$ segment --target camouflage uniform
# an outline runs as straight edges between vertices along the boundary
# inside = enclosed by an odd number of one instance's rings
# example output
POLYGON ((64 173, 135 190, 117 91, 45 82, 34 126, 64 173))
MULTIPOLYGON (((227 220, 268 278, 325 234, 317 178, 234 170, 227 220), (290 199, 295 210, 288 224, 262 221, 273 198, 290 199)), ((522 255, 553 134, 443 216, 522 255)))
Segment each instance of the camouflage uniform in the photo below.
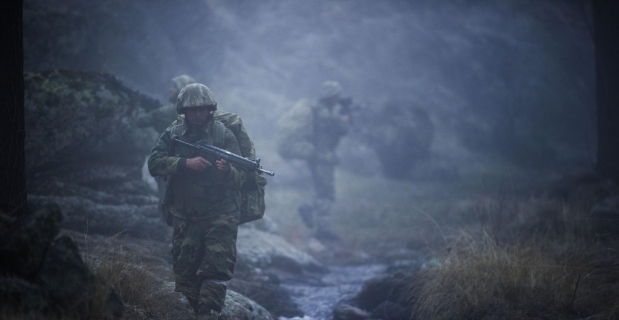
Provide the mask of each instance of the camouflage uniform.
MULTIPOLYGON (((217 108, 219 109, 214 111, 213 116, 214 120, 220 122, 233 132, 236 138, 243 157, 247 157, 255 160, 255 148, 253 143, 249 137, 240 117, 236 114, 229 112, 224 111, 217 108)), ((184 115, 180 115, 172 122, 172 126, 183 123, 184 121, 184 115)))
MULTIPOLYGON (((216 168, 215 159, 201 155, 213 164, 202 172, 192 170, 186 167, 187 159, 199 156, 194 149, 181 145, 171 145, 172 134, 177 134, 181 140, 193 143, 200 141, 209 144, 214 144, 236 154, 241 154, 234 134, 220 123, 214 121, 211 115, 208 122, 199 130, 192 131, 186 123, 177 124, 166 129, 155 144, 148 160, 149 171, 154 176, 168 176, 171 197, 170 210, 172 216, 172 224, 174 228, 172 253, 173 257, 173 267, 176 278, 176 290, 183 293, 198 314, 209 314, 213 312, 221 312, 226 295, 226 282, 232 278, 236 257, 236 241, 239 218, 239 190, 246 178, 246 172, 232 167, 227 175, 216 168), (223 131, 222 141, 215 141, 217 126, 223 131)), ((177 110, 180 114, 186 108, 207 105, 217 108, 209 88, 200 84, 191 84, 182 89, 177 100, 177 110)))
MULTIPOLYGON (((246 182, 242 187, 241 212, 255 213, 260 212, 264 213, 265 207, 264 199, 265 187, 267 183, 266 178, 261 174, 257 174, 254 172, 248 172, 246 182)), ((236 114, 218 109, 213 114, 214 120, 220 122, 233 132, 237 140, 242 156, 251 159, 256 159, 255 147, 244 126, 241 118, 236 114)), ((184 115, 180 115, 171 125, 176 125, 184 122, 184 115)), ((240 223, 248 222, 243 220, 240 223)))
POLYGON ((342 106, 336 101, 342 89, 338 82, 328 81, 321 86, 321 99, 316 102, 308 100, 301 100, 294 106, 289 118, 281 118, 280 123, 280 144, 278 150, 283 157, 305 159, 308 164, 314 184, 315 196, 312 202, 302 205, 299 210, 304 222, 311 228, 315 227, 317 236, 335 237, 328 229, 331 212, 331 206, 335 198, 334 175, 334 169, 337 162, 335 151, 342 137, 348 132, 349 122, 342 118, 343 113, 342 106), (298 119, 308 119, 302 124, 298 119))

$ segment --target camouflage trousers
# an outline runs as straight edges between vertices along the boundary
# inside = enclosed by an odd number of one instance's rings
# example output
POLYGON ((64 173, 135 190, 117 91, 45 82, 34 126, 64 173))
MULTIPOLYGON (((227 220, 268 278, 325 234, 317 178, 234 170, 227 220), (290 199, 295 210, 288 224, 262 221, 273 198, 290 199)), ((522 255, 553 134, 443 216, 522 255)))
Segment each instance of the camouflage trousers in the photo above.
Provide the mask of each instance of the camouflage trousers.
POLYGON ((173 267, 176 283, 175 291, 183 293, 198 315, 213 310, 220 313, 223 306, 227 290, 226 282, 232 279, 236 257, 236 242, 238 227, 239 211, 216 215, 202 220, 183 220, 175 217, 173 223, 174 228, 172 253, 173 261, 173 267))
POLYGON ((314 189, 315 195, 311 205, 312 205, 314 213, 314 221, 318 230, 323 229, 328 229, 329 227, 331 216, 331 206, 335 197, 335 190, 334 177, 335 165, 328 163, 319 163, 315 162, 310 164, 310 169, 314 183, 314 189))
POLYGON ((315 195, 311 202, 303 205, 299 210, 307 226, 318 230, 322 229, 325 230, 329 228, 331 216, 331 207, 335 198, 334 175, 334 165, 332 164, 309 162, 309 167, 312 177, 314 183, 315 195))
POLYGON ((308 163, 314 185, 315 193, 315 199, 328 199, 332 201, 335 199, 334 174, 334 164, 326 163, 310 162, 308 163))

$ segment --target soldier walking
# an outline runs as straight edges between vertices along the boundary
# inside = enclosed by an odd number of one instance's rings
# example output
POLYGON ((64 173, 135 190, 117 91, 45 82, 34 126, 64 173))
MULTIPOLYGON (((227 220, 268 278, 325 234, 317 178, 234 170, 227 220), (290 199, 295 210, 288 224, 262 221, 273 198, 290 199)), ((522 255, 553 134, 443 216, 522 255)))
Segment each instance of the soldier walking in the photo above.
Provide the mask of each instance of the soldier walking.
POLYGON ((288 159, 302 159, 306 161, 310 170, 314 186, 315 193, 312 201, 302 205, 297 209, 303 221, 308 227, 313 229, 314 235, 317 239, 336 240, 340 237, 332 231, 330 225, 332 204, 335 200, 334 171, 335 167, 338 162, 335 151, 341 139, 349 131, 350 116, 340 102, 340 95, 343 87, 336 81, 325 81, 321 87, 321 95, 318 101, 304 99, 297 102, 289 112, 279 121, 279 141, 278 150, 281 156, 288 159))
POLYGON ((176 112, 185 115, 185 121, 167 128, 157 141, 148 160, 149 172, 154 176, 166 176, 168 180, 166 194, 162 207, 167 222, 173 226, 173 267, 176 283, 176 290, 184 294, 200 319, 216 319, 221 311, 224 303, 228 281, 232 278, 236 257, 236 242, 240 213, 240 188, 246 180, 246 172, 236 168, 224 160, 218 160, 197 154, 195 149, 173 143, 173 136, 190 143, 204 143, 216 146, 236 154, 241 154, 237 141, 233 133, 220 122, 214 120, 213 113, 218 108, 211 91, 204 84, 188 84, 180 91, 176 105, 176 112))

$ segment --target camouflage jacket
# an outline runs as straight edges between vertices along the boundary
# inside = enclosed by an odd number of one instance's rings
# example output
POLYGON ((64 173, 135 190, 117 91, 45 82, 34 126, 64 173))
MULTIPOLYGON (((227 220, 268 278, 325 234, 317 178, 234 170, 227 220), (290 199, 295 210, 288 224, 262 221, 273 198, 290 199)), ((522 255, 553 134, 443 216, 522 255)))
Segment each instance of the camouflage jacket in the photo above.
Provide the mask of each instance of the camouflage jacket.
POLYGON ((295 158, 326 163, 333 163, 337 162, 335 154, 335 150, 341 139, 348 131, 349 124, 341 118, 342 105, 337 104, 330 108, 319 102, 304 99, 297 102, 290 111, 285 114, 278 122, 278 150, 281 156, 285 158, 295 158))
MULTIPOLYGON (((195 133, 190 132, 184 123, 167 128, 159 138, 152 150, 148 163, 149 172, 154 176, 168 176, 171 180, 168 185, 172 194, 171 198, 174 215, 180 218, 197 218, 217 212, 226 212, 238 210, 240 205, 240 188, 246 180, 246 172, 238 169, 233 166, 228 175, 224 175, 215 165, 215 160, 204 155, 200 155, 213 164, 203 172, 194 171, 186 167, 185 160, 199 155, 194 149, 180 145, 172 146, 171 141, 172 132, 179 132, 180 139, 191 143, 201 141, 207 144, 214 144, 213 134, 215 122, 212 120, 205 125, 202 131, 195 133)), ((223 127, 223 144, 218 146, 236 154, 240 154, 237 141, 233 133, 228 129, 223 127)))

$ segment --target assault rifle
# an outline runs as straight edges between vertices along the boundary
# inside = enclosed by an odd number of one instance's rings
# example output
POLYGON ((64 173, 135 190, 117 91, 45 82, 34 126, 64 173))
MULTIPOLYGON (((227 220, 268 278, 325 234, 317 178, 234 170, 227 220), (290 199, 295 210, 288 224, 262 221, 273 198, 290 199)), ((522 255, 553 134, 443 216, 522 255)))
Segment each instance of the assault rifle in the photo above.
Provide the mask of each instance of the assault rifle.
POLYGON ((179 143, 186 146, 191 147, 207 154, 213 156, 218 159, 224 159, 230 163, 238 166, 245 169, 252 170, 257 172, 264 173, 270 176, 274 176, 274 173, 270 171, 264 170, 260 164, 260 159, 254 160, 240 156, 223 149, 217 147, 212 145, 208 145, 199 143, 195 144, 190 143, 180 140, 177 135, 172 135, 172 143, 179 143))

